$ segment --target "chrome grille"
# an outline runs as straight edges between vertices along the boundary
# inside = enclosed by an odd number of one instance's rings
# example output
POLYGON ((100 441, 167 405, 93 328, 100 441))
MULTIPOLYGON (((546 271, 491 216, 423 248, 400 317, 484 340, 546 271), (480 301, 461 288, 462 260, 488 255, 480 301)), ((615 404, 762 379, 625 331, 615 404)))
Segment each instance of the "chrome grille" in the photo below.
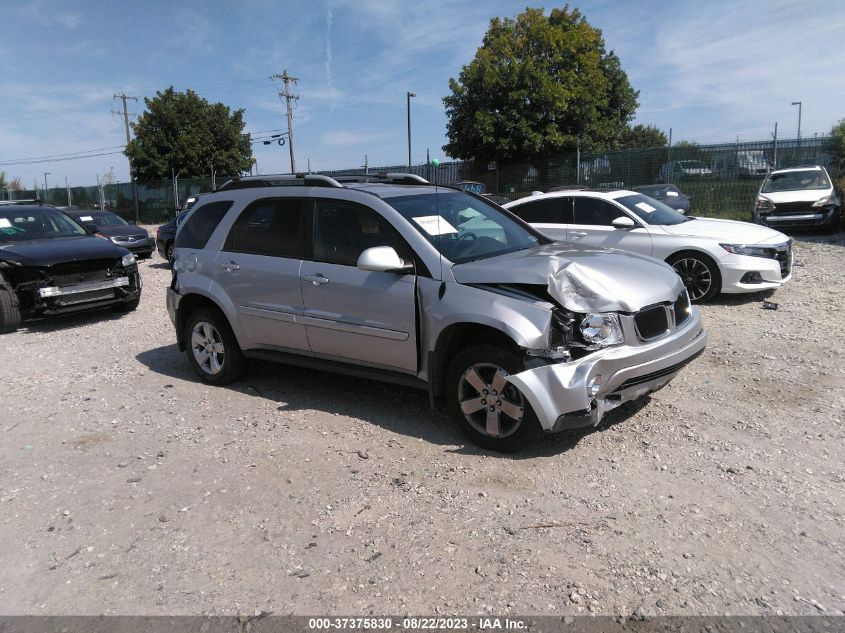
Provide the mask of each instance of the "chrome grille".
POLYGON ((673 305, 675 321, 676 325, 679 325, 685 322, 691 315, 691 310, 689 296, 687 292, 683 291, 676 300, 673 305))
POLYGON ((102 281, 112 278, 115 265, 114 260, 90 260, 88 261, 60 264, 53 267, 52 270, 56 285, 61 287, 97 281, 102 281))

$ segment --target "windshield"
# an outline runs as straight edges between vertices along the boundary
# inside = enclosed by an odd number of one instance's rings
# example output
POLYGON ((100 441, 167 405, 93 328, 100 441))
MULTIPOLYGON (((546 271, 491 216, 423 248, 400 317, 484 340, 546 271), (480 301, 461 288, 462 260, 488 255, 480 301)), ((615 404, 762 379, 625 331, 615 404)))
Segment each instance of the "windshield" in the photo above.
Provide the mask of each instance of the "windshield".
POLYGON ((509 215, 483 201, 461 192, 448 190, 441 193, 391 197, 384 199, 401 214, 445 257, 456 264, 486 258, 529 248, 545 242, 541 236, 528 229, 509 215))
POLYGON ((614 201, 622 205, 635 214, 649 225, 673 225, 682 223, 690 219, 663 203, 653 198, 640 194, 633 194, 616 198, 614 201))
POLYGON ((707 165, 703 161, 690 160, 678 161, 678 164, 684 169, 708 169, 707 165))
POLYGON ((801 190, 823 190, 831 188, 830 182, 825 172, 817 169, 812 170, 802 170, 770 174, 764 183, 761 192, 766 193, 801 190))
POLYGON ((127 226, 129 224, 119 216, 113 213, 107 212, 83 212, 73 214, 73 217, 82 223, 92 223, 99 227, 127 226))
POLYGON ((647 196, 654 197, 660 199, 666 198, 668 196, 677 197, 680 192, 676 186, 672 185, 646 185, 635 188, 637 191, 647 196))
POLYGON ((17 208, 13 206, 5 208, 0 207, 0 242, 14 242, 83 236, 88 234, 85 229, 58 210, 47 208, 17 208))

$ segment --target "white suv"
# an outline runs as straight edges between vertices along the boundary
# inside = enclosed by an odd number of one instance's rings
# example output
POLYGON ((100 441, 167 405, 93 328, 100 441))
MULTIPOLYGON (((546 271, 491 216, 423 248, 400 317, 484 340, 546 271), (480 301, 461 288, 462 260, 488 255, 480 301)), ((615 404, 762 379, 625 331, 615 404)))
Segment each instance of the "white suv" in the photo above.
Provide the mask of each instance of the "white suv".
POLYGON ((813 166, 782 169, 771 172, 764 180, 757 195, 753 212, 753 219, 755 223, 781 228, 795 228, 814 227, 837 231, 840 223, 841 205, 826 168, 818 165, 813 166))

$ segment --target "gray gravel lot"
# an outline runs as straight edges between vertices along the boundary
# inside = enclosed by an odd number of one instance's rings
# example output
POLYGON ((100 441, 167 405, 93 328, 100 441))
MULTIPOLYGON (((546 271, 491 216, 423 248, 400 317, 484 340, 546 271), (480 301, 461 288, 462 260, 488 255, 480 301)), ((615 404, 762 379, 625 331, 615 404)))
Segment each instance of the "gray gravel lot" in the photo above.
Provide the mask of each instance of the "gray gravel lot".
POLYGON ((309 614, 551 614, 652 612, 656 614, 841 614, 845 608, 845 485, 843 423, 845 404, 845 234, 827 238, 797 237, 795 278, 771 297, 780 309, 762 310, 762 295, 723 299, 702 308, 711 339, 708 351, 652 399, 616 410, 598 430, 548 438, 518 457, 490 455, 466 444, 448 419, 428 409, 425 393, 363 380, 260 363, 232 388, 210 388, 198 383, 178 349, 163 302, 170 271, 159 257, 141 263, 145 290, 139 311, 128 315, 90 314, 34 323, 0 340, 0 614, 228 614, 260 610, 309 614))

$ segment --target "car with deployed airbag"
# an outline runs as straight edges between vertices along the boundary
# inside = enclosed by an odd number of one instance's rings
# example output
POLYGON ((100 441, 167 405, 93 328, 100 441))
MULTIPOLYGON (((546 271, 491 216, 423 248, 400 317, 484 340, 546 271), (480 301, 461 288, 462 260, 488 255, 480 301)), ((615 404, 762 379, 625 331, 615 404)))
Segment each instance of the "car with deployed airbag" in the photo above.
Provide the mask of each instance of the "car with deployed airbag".
POLYGON ((471 440, 491 450, 510 452, 522 449, 540 433, 597 425, 608 411, 666 386, 683 368, 704 350, 708 336, 680 278, 670 266, 641 255, 555 242, 477 194, 434 185, 413 174, 372 174, 334 179, 319 175, 246 177, 229 182, 197 204, 178 229, 167 305, 179 347, 198 378, 217 386, 233 382, 245 371, 248 359, 262 359, 388 381, 426 390, 433 406, 446 408, 471 440))

